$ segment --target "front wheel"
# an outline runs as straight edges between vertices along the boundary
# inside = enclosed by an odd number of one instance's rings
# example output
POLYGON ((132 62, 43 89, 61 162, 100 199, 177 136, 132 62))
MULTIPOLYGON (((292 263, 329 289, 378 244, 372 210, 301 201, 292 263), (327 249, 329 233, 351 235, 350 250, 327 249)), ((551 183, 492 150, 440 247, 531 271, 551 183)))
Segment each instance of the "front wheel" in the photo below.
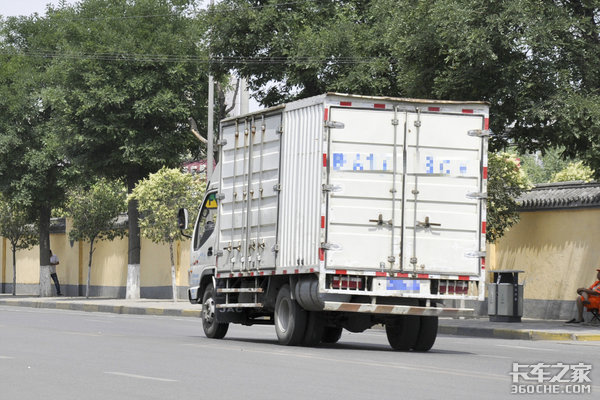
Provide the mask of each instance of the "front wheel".
POLYGON ((274 316, 276 333, 280 344, 293 346, 301 343, 304 337, 307 323, 307 313, 296 301, 292 299, 289 285, 286 284, 280 288, 276 300, 274 316))
POLYGON ((229 325, 228 323, 218 323, 216 317, 215 289, 212 283, 211 283, 206 286, 203 294, 202 305, 202 324, 205 335, 209 338, 222 339, 227 333, 229 325))

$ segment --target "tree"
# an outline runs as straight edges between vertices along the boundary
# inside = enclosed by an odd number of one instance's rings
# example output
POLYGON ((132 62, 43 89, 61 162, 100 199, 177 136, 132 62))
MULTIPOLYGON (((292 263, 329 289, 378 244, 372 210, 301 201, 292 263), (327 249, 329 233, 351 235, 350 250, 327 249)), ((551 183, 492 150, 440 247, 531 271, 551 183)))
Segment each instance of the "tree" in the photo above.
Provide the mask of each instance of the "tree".
POLYGON ((30 215, 31 220, 36 220, 39 229, 40 285, 40 295, 45 296, 51 294, 49 268, 50 232, 50 221, 51 209, 62 204, 64 197, 64 189, 68 181, 72 179, 71 170, 62 152, 62 145, 56 134, 61 126, 52 107, 45 99, 44 94, 50 83, 48 72, 50 61, 44 58, 30 58, 28 54, 37 54, 41 51, 52 51, 55 47, 55 36, 46 19, 34 17, 18 17, 0 21, 0 191, 23 211, 30 215))
POLYGON ((523 153, 561 146, 563 158, 578 158, 594 170, 596 178, 600 178, 600 65, 600 8, 595 1, 487 0, 441 0, 422 2, 411 0, 343 0, 332 2, 288 2, 284 0, 222 0, 211 14, 211 51, 217 63, 215 71, 236 69, 247 78, 258 100, 267 105, 329 91, 348 91, 362 94, 461 100, 485 100, 491 103, 490 128, 498 134, 491 141, 492 150, 500 150, 515 143, 523 153))
POLYGON ((488 242, 493 243, 498 239, 513 225, 519 221, 518 205, 516 200, 521 193, 531 187, 522 169, 516 155, 508 153, 490 153, 488 161, 489 174, 488 185, 487 221, 486 238, 488 242))
POLYGON ((553 179, 554 182, 577 181, 592 182, 594 173, 590 168, 583 164, 580 160, 579 162, 570 162, 565 168, 558 172, 554 174, 553 179))
POLYGON ((84 240, 89 242, 89 252, 88 273, 86 287, 86 298, 89 298, 92 260, 95 242, 99 240, 112 240, 125 234, 124 228, 115 224, 118 215, 126 211, 126 194, 124 185, 120 182, 110 182, 105 179, 100 179, 88 188, 81 187, 73 188, 68 193, 66 208, 68 216, 72 218, 72 228, 69 233, 70 239, 79 241, 84 240))
POLYGON ((142 235, 155 243, 164 243, 169 245, 170 254, 173 300, 177 302, 175 265, 173 245, 175 241, 182 239, 182 234, 179 228, 177 218, 179 209, 184 208, 191 210, 197 209, 205 189, 205 184, 196 179, 193 175, 182 172, 176 169, 161 168, 162 169, 139 182, 129 197, 138 202, 141 214, 140 225, 142 235))
MULTIPOLYGON (((202 46, 202 23, 188 16, 197 1, 190 0, 84 0, 72 6, 68 5, 48 9, 48 17, 56 33, 59 50, 51 54, 53 58, 51 72, 55 85, 45 93, 51 104, 61 116, 64 128, 61 133, 65 151, 70 162, 83 167, 88 174, 124 179, 130 192, 139 180, 162 167, 179 165, 182 155, 192 151, 197 154, 199 147, 190 133, 187 120, 192 117, 197 121, 204 121, 207 81, 206 51, 202 46)), ((137 202, 132 199, 128 203, 129 226, 129 242, 127 298, 139 298, 140 243, 137 202)))
POLYGON ((27 212, 17 204, 6 199, 5 196, 0 195, 0 235, 6 238, 10 243, 12 252, 13 270, 13 279, 12 296, 16 295, 16 254, 17 250, 21 250, 28 249, 38 243, 38 233, 35 225, 31 220, 27 212))

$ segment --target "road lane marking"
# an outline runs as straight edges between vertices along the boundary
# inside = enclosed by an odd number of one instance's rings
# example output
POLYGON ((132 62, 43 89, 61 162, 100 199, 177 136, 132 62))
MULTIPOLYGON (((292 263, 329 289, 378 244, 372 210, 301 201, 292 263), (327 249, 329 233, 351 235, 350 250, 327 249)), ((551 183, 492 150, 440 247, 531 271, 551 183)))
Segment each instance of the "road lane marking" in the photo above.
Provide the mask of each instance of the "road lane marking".
POLYGON ((419 371, 427 373, 434 371, 437 373, 449 375, 503 381, 507 380, 505 375, 485 373, 480 371, 454 370, 449 370, 442 368, 429 365, 428 366, 418 367, 413 364, 406 364, 383 362, 372 362, 357 360, 342 359, 338 358, 321 356, 314 354, 304 354, 292 352, 284 350, 276 351, 256 350, 244 348, 237 348, 232 346, 216 345, 211 344, 204 345, 203 344, 182 344, 188 346, 212 349, 217 349, 248 353, 254 353, 266 355, 270 355, 301 358, 340 363, 373 367, 390 368, 413 371, 419 371))
POLYGON ((512 359, 512 357, 500 356, 493 355, 481 354, 474 354, 473 352, 473 356, 484 357, 488 358, 505 359, 512 359))
POLYGON ((14 359, 14 357, 6 356, 4 356, 0 355, 0 359, 1 359, 7 360, 14 359))
POLYGON ((498 347, 503 347, 517 349, 521 349, 538 351, 551 352, 559 352, 559 350, 557 349, 539 348, 523 346, 496 344, 498 345, 494 345, 498 347))
POLYGON ((125 373, 119 372, 114 372, 108 371, 104 373, 106 374, 113 375, 131 378, 147 380, 159 381, 160 382, 178 382, 177 380, 162 378, 146 376, 134 374, 125 373))

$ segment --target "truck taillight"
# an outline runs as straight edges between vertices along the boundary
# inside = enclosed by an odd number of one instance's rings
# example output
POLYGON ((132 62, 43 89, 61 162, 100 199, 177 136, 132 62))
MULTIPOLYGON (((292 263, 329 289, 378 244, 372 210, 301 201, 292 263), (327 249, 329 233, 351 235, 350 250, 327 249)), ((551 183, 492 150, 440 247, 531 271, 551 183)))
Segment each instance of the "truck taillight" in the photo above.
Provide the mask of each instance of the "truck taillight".
POLYGON ((363 278, 360 277, 342 276, 337 275, 332 277, 331 284, 331 289, 362 290, 363 288, 363 278))
POLYGON ((459 295, 468 294, 469 287, 468 285, 468 281, 446 280, 440 280, 439 285, 439 294, 441 295, 445 294, 454 295, 459 295))

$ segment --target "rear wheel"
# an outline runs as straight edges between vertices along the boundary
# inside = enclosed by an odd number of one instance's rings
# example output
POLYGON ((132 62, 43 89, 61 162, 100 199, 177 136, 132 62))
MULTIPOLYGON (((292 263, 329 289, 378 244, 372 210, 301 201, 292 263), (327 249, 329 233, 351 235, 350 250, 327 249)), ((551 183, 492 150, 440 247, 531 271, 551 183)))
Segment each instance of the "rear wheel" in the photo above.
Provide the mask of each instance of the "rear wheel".
POLYGON ((420 351, 424 352, 430 350, 435 342, 437 336, 438 326, 438 316, 420 316, 420 324, 418 337, 416 342, 414 346, 414 351, 420 351))
POLYGON ((307 313, 296 301, 292 299, 289 285, 286 284, 280 288, 276 300, 274 316, 276 333, 280 344, 287 345, 297 345, 302 342, 306 328, 307 322, 307 313))
POLYGON ((302 344, 305 346, 317 346, 321 341, 325 327, 325 318, 321 312, 316 312, 312 311, 308 313, 307 325, 306 330, 302 344))
POLYGON ((407 351, 414 347, 417 342, 419 333, 420 317, 409 315, 407 316, 400 316, 393 319, 386 323, 386 332, 389 344, 394 350, 407 351))
POLYGON ((342 335, 343 328, 339 327, 325 327, 323 334, 321 339, 322 343, 333 344, 338 342, 342 335))
POLYGON ((218 323, 216 319, 215 289, 211 282, 204 290, 202 304, 202 324, 205 335, 209 338, 221 339, 226 335, 229 325, 228 323, 218 323))

